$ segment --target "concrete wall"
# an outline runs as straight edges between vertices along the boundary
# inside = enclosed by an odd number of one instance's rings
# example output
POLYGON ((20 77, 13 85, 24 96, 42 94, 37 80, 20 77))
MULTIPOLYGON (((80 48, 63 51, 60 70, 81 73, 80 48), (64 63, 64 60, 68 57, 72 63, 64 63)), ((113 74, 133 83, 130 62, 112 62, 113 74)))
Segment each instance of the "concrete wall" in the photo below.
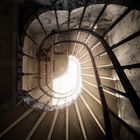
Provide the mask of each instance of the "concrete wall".
MULTIPOLYGON (((134 33, 140 29, 140 12, 135 10, 133 10, 110 32, 110 41, 109 39, 110 45, 111 45, 116 43, 129 36, 134 33)), ((140 63, 140 56, 139 58, 140 50, 140 37, 138 37, 120 46, 114 50, 114 52, 118 59, 121 65, 126 65, 140 63)), ((122 97, 121 96, 118 104, 119 110, 119 116, 129 124, 135 129, 140 132, 140 122, 135 113, 128 99, 126 99, 122 97)), ((126 70, 124 71, 126 74, 131 83, 135 90, 138 96, 140 97, 140 87, 139 83, 140 77, 140 73, 139 69, 132 69, 130 70, 126 70)), ((121 139, 135 139, 122 127, 120 131, 121 139)), ((124 90, 121 85, 119 79, 117 78, 116 84, 116 88, 122 91, 124 91, 124 90)))
POLYGON ((0 4, 0 19, 1 17, 0 24, 0 86, 0 105, 5 104, 5 108, 11 101, 13 103, 15 98, 16 92, 16 53, 17 37, 18 39, 17 32, 17 21, 18 11, 17 6, 10 2, 6 1, 1 1, 0 4))

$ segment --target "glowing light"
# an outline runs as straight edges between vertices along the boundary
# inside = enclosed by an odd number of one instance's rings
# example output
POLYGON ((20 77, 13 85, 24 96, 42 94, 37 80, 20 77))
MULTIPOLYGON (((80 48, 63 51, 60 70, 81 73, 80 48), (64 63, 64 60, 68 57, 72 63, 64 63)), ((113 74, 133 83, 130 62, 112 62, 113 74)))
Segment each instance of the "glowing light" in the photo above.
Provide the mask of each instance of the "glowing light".
MULTIPOLYGON (((59 99, 53 99, 52 101, 52 105, 59 105, 57 106, 61 105, 62 106, 67 104, 71 102, 77 98, 77 97, 81 92, 82 81, 81 78, 81 69, 80 64, 78 60, 78 59, 73 56, 69 56, 69 61, 67 70, 63 75, 59 77, 54 79, 53 82, 53 90, 59 93, 60 93, 58 97, 65 97, 67 98, 59 99), (65 94, 60 94, 63 93, 65 94)), ((54 92, 53 94, 55 94, 54 92)))

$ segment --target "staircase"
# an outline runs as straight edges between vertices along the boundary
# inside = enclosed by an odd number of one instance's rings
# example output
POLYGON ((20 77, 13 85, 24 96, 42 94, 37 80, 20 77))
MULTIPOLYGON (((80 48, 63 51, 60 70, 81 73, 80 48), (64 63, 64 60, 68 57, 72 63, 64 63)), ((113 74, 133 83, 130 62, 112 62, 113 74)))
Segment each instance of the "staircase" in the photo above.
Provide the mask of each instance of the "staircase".
POLYGON ((54 11, 46 11, 41 13, 29 24, 24 37, 23 46, 19 46, 18 50, 18 59, 21 60, 17 63, 22 67, 18 68, 19 81, 18 82, 18 95, 19 103, 9 110, 3 111, 0 119, 3 120, 0 125, 0 138, 4 140, 16 139, 37 140, 52 139, 57 140, 61 139, 72 140, 78 139, 79 140, 89 140, 93 139, 98 140, 112 140, 122 140, 126 139, 133 140, 140 138, 139 131, 140 126, 139 95, 131 77, 135 71, 139 68, 140 64, 138 58, 134 58, 132 46, 139 51, 138 45, 140 32, 138 19, 140 19, 140 15, 139 11, 122 6, 106 3, 81 7, 77 9, 67 11, 63 11, 55 9, 54 11), (68 56, 73 56, 78 59, 81 69, 81 75, 82 80, 81 93, 76 96, 72 96, 75 92, 77 87, 71 92, 61 94, 53 91, 52 84, 54 69, 53 63, 56 54, 54 50, 58 48, 62 51, 59 55, 66 59, 66 64, 63 60, 61 67, 67 68, 68 56), (127 30, 127 34, 121 30, 130 22, 131 28, 127 30), (56 100, 56 104, 52 104, 52 100, 56 100), (68 103, 69 97, 74 98, 68 103), (62 106, 58 103, 63 101, 64 103, 62 106), (124 54, 128 52, 128 56, 124 54), (130 58, 134 60, 129 61, 130 58), (124 47, 124 49, 119 48, 124 47))

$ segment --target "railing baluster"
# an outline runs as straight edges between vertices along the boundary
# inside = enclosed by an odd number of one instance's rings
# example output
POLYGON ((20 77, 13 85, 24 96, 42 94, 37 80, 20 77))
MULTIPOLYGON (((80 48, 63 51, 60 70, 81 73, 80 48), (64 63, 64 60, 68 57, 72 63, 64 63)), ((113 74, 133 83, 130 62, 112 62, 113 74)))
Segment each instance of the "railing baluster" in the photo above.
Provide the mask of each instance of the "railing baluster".
POLYGON ((24 33, 35 45, 39 46, 39 45, 29 34, 25 33, 24 33))
POLYGON ((140 68, 140 63, 136 63, 138 64, 133 64, 120 66, 124 69, 130 69, 128 70, 136 68, 140 68))
MULTIPOLYGON (((139 36, 140 35, 140 31, 137 32, 122 40, 116 44, 115 44, 110 47, 112 50, 127 42, 139 36)), ((94 58, 99 57, 106 55, 107 55, 107 52, 105 51, 103 51, 98 54, 94 56, 94 58)))
MULTIPOLYGON (((112 88, 104 85, 100 85, 103 89, 103 91, 107 93, 116 97, 115 93, 124 97, 128 98, 127 94, 123 92, 112 88)), ((96 88, 98 88, 97 85, 94 84, 86 80, 83 80, 83 82, 87 84, 96 88)))
POLYGON ((111 0, 107 0, 106 5, 105 3, 97 18, 92 26, 90 30, 92 31, 97 23, 104 12, 110 1, 111 0))
POLYGON ((70 26, 70 21, 71 11, 69 8, 68 13, 68 30, 70 26))
MULTIPOLYGON (((136 63, 136 64, 125 65, 121 65, 122 70, 123 69, 127 69, 130 70, 131 69, 140 68, 140 63, 136 63)), ((113 69, 113 67, 110 63, 110 65, 105 65, 97 66, 98 70, 103 69, 113 69)), ((86 70, 86 67, 85 68, 86 70)), ((88 70, 88 67, 87 68, 88 70)), ((84 69, 84 68, 83 67, 83 69, 84 69)))
POLYGON ((119 95, 123 96, 127 98, 128 98, 127 94, 123 92, 110 87, 104 85, 99 85, 104 89, 102 90, 106 92, 112 91, 110 92, 114 94, 115 93, 117 93, 119 95), (110 91, 108 91, 108 90, 109 90, 110 91))
POLYGON ((20 54, 32 59, 36 59, 36 58, 27 54, 20 51, 18 51, 18 54, 20 54))
POLYGON ((137 31, 137 32, 122 40, 116 44, 115 44, 110 48, 113 49, 114 49, 123 44, 139 36, 140 36, 140 31, 137 31))
POLYGON ((41 21, 37 15, 37 19, 40 24, 41 27, 45 34, 46 36, 47 34, 47 32, 44 27, 41 21))
POLYGON ((131 131, 131 135, 132 133, 134 137, 140 139, 140 134, 136 131, 124 121, 116 115, 113 111, 109 110, 110 114, 118 121, 119 121, 121 125, 123 125, 130 133, 131 131))
POLYGON ((83 9, 83 11, 80 19, 79 28, 81 27, 82 21, 87 7, 86 4, 83 9))
POLYGON ((56 8, 56 6, 54 11, 55 13, 56 22, 57 26, 57 30, 59 31, 59 24, 57 12, 56 8))
POLYGON ((119 16, 121 17, 118 17, 116 21, 103 33, 103 37, 110 31, 123 19, 131 10, 132 9, 128 8, 123 12, 124 13, 119 16))

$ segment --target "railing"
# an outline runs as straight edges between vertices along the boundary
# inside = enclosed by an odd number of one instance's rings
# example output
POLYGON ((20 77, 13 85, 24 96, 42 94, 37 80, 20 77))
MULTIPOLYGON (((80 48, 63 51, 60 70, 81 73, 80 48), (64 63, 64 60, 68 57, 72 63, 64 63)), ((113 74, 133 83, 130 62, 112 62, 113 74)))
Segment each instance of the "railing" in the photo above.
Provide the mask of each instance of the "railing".
MULTIPOLYGON (((81 59, 87 55, 91 56, 89 61, 93 62, 92 63, 92 67, 94 71, 94 78, 96 79, 97 85, 93 85, 93 83, 87 82, 85 81, 86 83, 95 87, 99 90, 99 93, 101 101, 96 98, 88 89, 84 88, 84 91, 92 97, 96 102, 102 106, 103 114, 104 118, 105 130, 104 129, 99 122, 97 118, 93 113, 87 103, 83 96, 79 96, 96 122, 103 133, 106 135, 107 139, 113 139, 112 132, 111 124, 109 115, 111 115, 134 135, 134 137, 139 138, 140 136, 135 130, 117 115, 109 108, 105 99, 105 95, 103 94, 110 94, 114 96, 114 92, 128 99, 133 107, 139 119, 140 117, 140 112, 139 110, 140 102, 139 98, 124 71, 124 69, 127 69, 140 68, 140 63, 128 65, 121 66, 118 60, 113 51, 113 49, 114 49, 127 42, 139 36, 140 35, 140 31, 137 32, 132 35, 131 35, 118 43, 110 47, 106 41, 105 40, 106 35, 107 36, 108 32, 112 30, 131 10, 130 8, 127 8, 108 29, 104 32, 102 36, 101 36, 94 31, 93 30, 101 17, 105 10, 108 5, 109 1, 107 1, 97 18, 90 29, 85 29, 81 28, 81 25, 87 5, 83 8, 83 11, 80 19, 79 28, 71 29, 69 29, 70 25, 70 19, 71 11, 69 8, 68 13, 68 29, 64 31, 59 31, 59 26, 56 8, 55 12, 57 27, 57 31, 48 35, 42 40, 41 44, 38 44, 31 36, 26 33, 25 34, 34 44, 38 46, 40 52, 41 51, 42 51, 42 47, 44 43, 48 38, 57 34, 61 34, 71 32, 78 32, 76 39, 77 40, 65 40, 57 42, 52 42, 52 44, 47 50, 43 50, 47 53, 51 47, 53 47, 58 44, 63 43, 75 43, 75 45, 73 51, 73 53, 76 47, 76 44, 80 44, 84 46, 79 50, 79 51, 77 55, 85 48, 87 49, 87 54, 85 54, 79 59, 81 59), (101 83, 101 79, 99 73, 100 69, 104 69, 102 68, 109 69, 114 69, 116 72, 124 89, 125 89, 125 92, 120 91, 108 86, 102 85, 101 83), (95 58, 104 55, 108 55, 112 64, 108 66, 104 66, 100 67, 96 65, 95 58), (91 36, 95 36, 99 41, 98 43, 91 48, 85 44, 87 43, 87 42, 91 36), (93 57, 92 50, 96 48, 94 47, 99 47, 97 46, 101 43, 105 50, 93 57), (81 32, 85 32, 89 34, 88 38, 86 41, 82 42, 78 41, 81 32)), ((86 136, 83 124, 82 122, 77 103, 75 103, 75 106, 78 116, 82 130, 84 138, 87 139, 86 136)), ((66 111, 67 121, 66 125, 67 130, 67 134, 66 136, 68 140, 68 107, 66 111)), ((23 52, 23 53, 19 52, 20 54, 30 58, 30 59, 34 59, 33 57, 28 55, 23 52)), ((58 113, 57 111, 54 118, 54 122, 52 125, 52 129, 54 129, 54 126, 58 113)), ((37 18, 44 32, 46 33, 45 29, 41 23, 41 21, 37 18)), ((21 73, 22 76, 26 75, 30 75, 32 73, 25 74, 21 73)), ((51 131, 48 137, 50 138, 52 134, 52 132, 51 131)))

